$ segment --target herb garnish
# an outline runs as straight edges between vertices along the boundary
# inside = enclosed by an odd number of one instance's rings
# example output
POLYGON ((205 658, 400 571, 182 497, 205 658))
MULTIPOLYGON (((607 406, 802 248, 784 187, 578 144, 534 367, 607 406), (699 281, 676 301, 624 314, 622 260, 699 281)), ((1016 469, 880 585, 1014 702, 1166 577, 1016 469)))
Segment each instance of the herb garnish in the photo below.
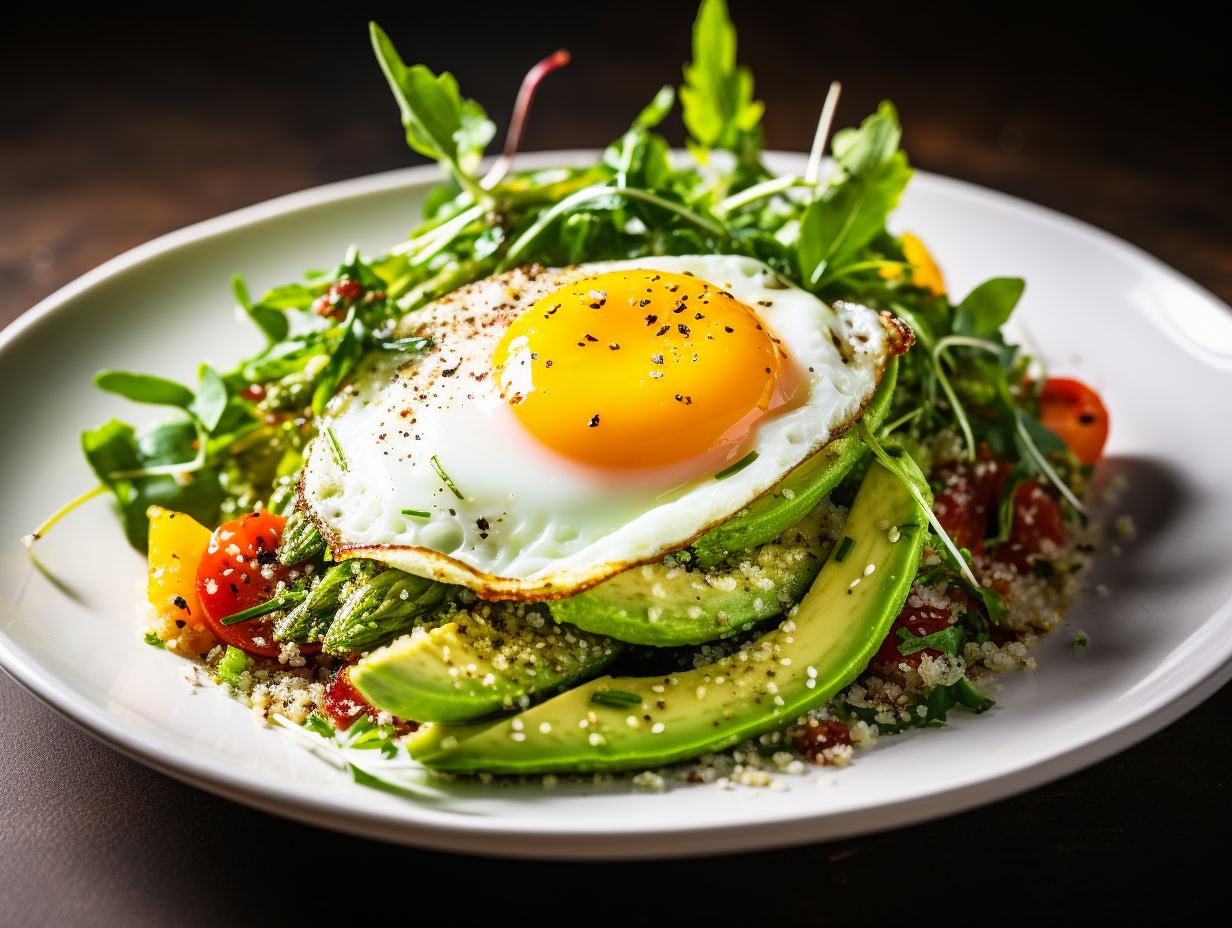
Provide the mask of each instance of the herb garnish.
POLYGON ((430 460, 433 467, 438 475, 457 499, 464 500, 464 496, 444 470, 440 463, 437 455, 433 455, 430 460))
POLYGON ((287 590, 279 594, 269 601, 251 607, 222 619, 220 625, 230 625, 282 610, 288 606, 296 604, 303 600, 308 594, 302 591, 287 590))
POLYGON ((840 563, 844 560, 854 544, 854 540, 849 536, 844 536, 840 542, 835 552, 835 561, 840 563))
POLYGON ((751 451, 737 462, 720 471, 715 474, 715 480, 723 480, 741 471, 753 463, 759 456, 758 451, 751 451))
POLYGON ((591 703, 612 707, 627 707, 642 704, 642 697, 636 694, 624 691, 615 690, 595 691, 591 697, 591 703))
POLYGON ((349 471, 349 466, 340 443, 331 427, 327 426, 325 431, 337 462, 344 472, 349 471))
POLYGON ((401 514, 405 516, 417 518, 430 518, 432 514, 428 511, 415 509, 402 509, 401 514))

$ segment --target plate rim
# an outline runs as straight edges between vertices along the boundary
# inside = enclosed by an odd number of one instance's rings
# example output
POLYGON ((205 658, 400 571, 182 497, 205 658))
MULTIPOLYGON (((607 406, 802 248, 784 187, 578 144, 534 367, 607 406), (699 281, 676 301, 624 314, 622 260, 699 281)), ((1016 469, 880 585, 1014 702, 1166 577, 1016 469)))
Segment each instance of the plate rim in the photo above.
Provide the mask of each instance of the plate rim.
MULTIPOLYGON (((1232 640, 1206 652, 1190 681, 1140 703, 1134 711, 1102 724, 1095 735, 1070 739, 1046 751, 897 801, 871 801, 837 812, 761 815, 756 821, 622 826, 618 821, 599 828, 566 820, 540 821, 532 814, 487 818, 442 812, 408 801, 406 817, 368 811, 305 785, 263 783, 212 758, 201 758, 96 706, 64 684, 0 629, 0 667, 27 691, 84 731, 125 755, 177 779, 230 800, 305 823, 377 839, 438 850, 537 859, 646 859, 735 853, 842 838, 936 819, 1015 795, 1095 764, 1149 737, 1200 704, 1232 678, 1232 640)), ((441 180, 437 165, 423 165, 339 181, 283 195, 166 233, 104 262, 37 303, 0 332, 0 358, 30 328, 94 286, 158 256, 270 218, 329 203, 441 180)), ((1144 250, 1086 222, 1047 207, 965 181, 917 170, 914 183, 929 189, 1018 211, 1066 228, 1144 264, 1226 310, 1218 296, 1144 250)), ((516 168, 533 169, 595 162, 599 150, 573 149, 520 154, 516 168)), ((777 173, 804 162, 805 153, 765 152, 766 164, 777 173)), ((1205 622, 1232 616, 1232 599, 1215 609, 1205 622)))

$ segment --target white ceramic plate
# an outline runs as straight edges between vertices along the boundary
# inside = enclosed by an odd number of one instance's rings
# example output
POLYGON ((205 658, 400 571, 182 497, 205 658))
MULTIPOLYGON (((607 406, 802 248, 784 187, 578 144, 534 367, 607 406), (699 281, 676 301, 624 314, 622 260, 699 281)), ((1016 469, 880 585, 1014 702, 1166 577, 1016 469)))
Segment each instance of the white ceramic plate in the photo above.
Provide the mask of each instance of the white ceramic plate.
MULTIPOLYGON (((1036 206, 945 178, 917 173, 893 224, 925 238, 958 295, 991 275, 1022 275, 1029 281, 1019 317, 1054 371, 1078 376, 1099 389, 1111 409, 1112 433, 1102 477, 1119 468, 1132 483, 1116 513, 1132 512, 1141 534, 1118 557, 1106 553, 1090 582, 1107 584, 1110 596, 1085 595, 1073 606, 1070 624, 1035 649, 1039 673, 1006 674, 996 709, 980 718, 954 712, 952 726, 883 739, 848 768, 819 771, 835 785, 789 776, 787 792, 677 785, 660 794, 631 792, 626 784, 580 787, 455 785, 437 802, 418 802, 363 788, 220 694, 186 685, 178 658, 141 643, 136 613, 145 562, 128 547, 108 503, 101 498, 76 511, 36 546, 37 567, 19 539, 47 514, 94 483, 78 449, 78 432, 112 416, 139 421, 155 412, 94 390, 89 377, 103 367, 143 370, 190 382, 202 357, 223 368, 259 347, 259 336, 233 314, 227 283, 234 270, 244 272, 256 293, 337 261, 351 242, 372 253, 403 239, 437 170, 424 167, 340 183, 271 201, 176 232, 120 256, 45 300, 0 335, 0 493, 0 661, 33 692, 110 745, 166 773, 238 801, 312 823, 398 842, 448 849, 539 857, 604 858, 712 853, 813 841, 910 823, 990 802, 1072 772, 1145 738, 1203 700, 1232 676, 1232 486, 1226 478, 1232 443, 1224 402, 1232 386, 1232 313, 1214 297, 1156 260, 1098 230, 1036 206), (1080 653, 1070 645, 1076 628, 1088 632, 1092 644, 1080 653)), ((575 152, 526 156, 520 166, 582 163, 595 155, 575 152)), ((803 172, 803 155, 775 155, 768 160, 777 171, 803 172)))

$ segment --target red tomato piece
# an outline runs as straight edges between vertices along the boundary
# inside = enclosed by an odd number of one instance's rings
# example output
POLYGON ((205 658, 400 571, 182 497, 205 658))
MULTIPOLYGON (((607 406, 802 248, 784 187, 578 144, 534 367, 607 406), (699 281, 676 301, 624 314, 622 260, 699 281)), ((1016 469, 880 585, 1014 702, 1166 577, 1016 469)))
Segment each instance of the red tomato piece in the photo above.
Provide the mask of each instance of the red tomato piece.
POLYGON ((1099 459, 1108 435, 1109 417, 1100 397, 1095 391, 1076 380, 1054 378, 1046 381, 1040 397, 1040 422, 1058 435, 1084 464, 1095 464, 1099 459))
POLYGON ((927 654, 934 659, 942 653, 935 649, 925 648, 910 655, 903 656, 897 649, 902 640, 898 635, 898 629, 906 628, 917 637, 923 637, 948 628, 950 624, 950 610, 924 605, 918 607, 906 606, 894 622, 889 633, 882 643, 871 663, 875 665, 888 663, 895 666, 899 663, 906 663, 913 667, 919 665, 922 655, 927 654))
POLYGON ((960 462, 940 466, 933 471, 932 477, 945 484, 945 488, 936 494, 933 510, 942 526, 953 539, 958 547, 968 549, 976 556, 983 554, 983 543, 991 513, 995 511, 1000 490, 1009 469, 983 448, 975 464, 960 462))
MULTIPOLYGON (((371 705, 351 682, 349 678, 349 666, 344 666, 327 687, 324 705, 325 712, 333 719, 336 728, 345 731, 362 715, 367 714, 375 723, 380 711, 371 705)), ((399 734, 406 734, 418 730, 419 723, 395 718, 392 723, 399 734)))
POLYGON ((1008 540, 997 546, 994 560, 1000 563, 1014 565, 1020 573, 1030 572, 1030 556, 1042 553, 1044 538, 1059 546, 1063 542, 1064 524, 1058 502, 1037 482, 1028 482, 1020 485, 1015 492, 1013 504, 1013 520, 1008 540))
MULTIPOLYGON (((222 525, 213 532, 197 572, 197 589, 206 619, 215 635, 225 643, 261 656, 276 657, 282 648, 273 638, 273 625, 268 617, 259 617, 231 625, 222 625, 222 619, 269 600, 273 595, 277 582, 286 578, 287 570, 278 563, 276 554, 286 522, 286 518, 261 510, 222 525)), ((301 654, 319 650, 319 645, 300 645, 301 654)))

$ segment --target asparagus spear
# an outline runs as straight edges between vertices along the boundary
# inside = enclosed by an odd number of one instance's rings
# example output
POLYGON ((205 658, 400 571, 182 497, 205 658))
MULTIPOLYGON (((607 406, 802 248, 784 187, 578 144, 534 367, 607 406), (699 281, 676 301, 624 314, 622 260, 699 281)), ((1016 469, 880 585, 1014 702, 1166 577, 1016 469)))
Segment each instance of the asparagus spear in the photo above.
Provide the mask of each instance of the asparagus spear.
POLYGON ((332 654, 345 654, 374 647, 411 628, 437 607, 450 599, 458 588, 394 569, 377 574, 368 584, 351 590, 324 638, 323 649, 332 654))
POLYGON ((284 530, 279 552, 279 562, 284 566, 289 566, 309 559, 323 552, 325 548, 325 542, 317 527, 302 510, 296 510, 289 517, 284 530))
POLYGON ((314 642, 331 626, 340 605, 353 590, 366 584, 376 572, 378 563, 365 559, 351 559, 336 564, 324 573, 305 599, 275 624, 274 638, 279 641, 314 642))

